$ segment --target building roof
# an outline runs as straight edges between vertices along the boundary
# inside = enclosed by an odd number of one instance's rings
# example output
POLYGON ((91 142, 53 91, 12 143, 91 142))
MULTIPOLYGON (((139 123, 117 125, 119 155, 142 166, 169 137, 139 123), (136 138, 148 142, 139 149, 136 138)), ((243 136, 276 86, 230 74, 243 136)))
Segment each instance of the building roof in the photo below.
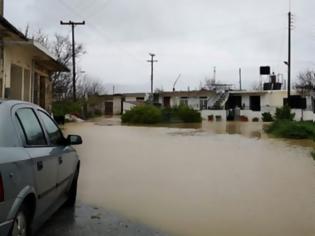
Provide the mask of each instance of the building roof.
POLYGON ((261 95, 274 93, 274 94, 278 93, 279 94, 283 94, 281 93, 285 94, 288 92, 284 90, 260 90, 262 91, 258 90, 246 90, 238 91, 234 90, 236 91, 230 91, 229 93, 232 95, 261 95))
POLYGON ((169 96, 170 97, 174 96, 181 97, 205 97, 211 95, 215 93, 214 91, 206 90, 196 90, 192 91, 171 91, 161 92, 160 94, 165 97, 169 96))
POLYGON ((21 32, 7 20, 2 16, 0 14, 0 35, 1 39, 9 38, 12 39, 18 39, 26 41, 28 40, 26 36, 21 32))
POLYGON ((27 49, 32 55, 33 59, 37 65, 51 72, 57 72, 55 71, 64 72, 68 72, 70 71, 66 66, 61 63, 44 47, 37 42, 33 40, 29 39, 21 32, 7 20, 4 17, 0 16, 0 39, 3 40, 4 45, 18 45, 22 47, 27 49))
POLYGON ((145 97, 146 95, 146 93, 123 93, 122 95, 126 97, 145 97))
POLYGON ((33 40, 29 40, 31 49, 33 52, 34 56, 34 60, 39 66, 44 68, 48 70, 49 71, 70 72, 69 68, 68 68, 63 64, 59 62, 55 56, 51 54, 48 50, 39 43, 33 40))

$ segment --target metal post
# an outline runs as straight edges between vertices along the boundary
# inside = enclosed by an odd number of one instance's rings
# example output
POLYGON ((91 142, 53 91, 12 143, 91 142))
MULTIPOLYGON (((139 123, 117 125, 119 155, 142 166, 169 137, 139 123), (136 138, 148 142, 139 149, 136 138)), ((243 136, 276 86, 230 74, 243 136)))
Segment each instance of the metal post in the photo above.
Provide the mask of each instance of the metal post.
POLYGON ((291 35, 292 19, 292 15, 290 11, 288 14, 288 80, 287 84, 288 90, 288 102, 290 101, 291 91, 291 35))
POLYGON ((148 54, 151 56, 151 60, 148 60, 149 63, 151 63, 151 93, 152 103, 153 101, 153 97, 154 89, 153 85, 154 79, 154 63, 159 62, 156 60, 154 60, 154 58, 156 55, 152 53, 148 54))

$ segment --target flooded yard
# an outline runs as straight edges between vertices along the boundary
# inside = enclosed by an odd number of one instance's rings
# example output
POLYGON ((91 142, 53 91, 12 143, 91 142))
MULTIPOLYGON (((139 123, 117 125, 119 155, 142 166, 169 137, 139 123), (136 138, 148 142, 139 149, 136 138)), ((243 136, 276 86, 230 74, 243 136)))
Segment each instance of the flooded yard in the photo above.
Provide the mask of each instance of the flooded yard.
POLYGON ((85 144, 78 148, 81 158, 81 172, 79 184, 79 199, 83 202, 114 211, 130 219, 150 226, 172 235, 194 236, 225 235, 256 236, 260 235, 277 236, 315 235, 315 163, 310 156, 312 143, 297 143, 267 138, 262 131, 262 124, 258 123, 239 124, 235 123, 205 123, 198 127, 141 127, 121 126, 114 119, 92 123, 70 124, 66 127, 66 132, 81 134, 85 144))

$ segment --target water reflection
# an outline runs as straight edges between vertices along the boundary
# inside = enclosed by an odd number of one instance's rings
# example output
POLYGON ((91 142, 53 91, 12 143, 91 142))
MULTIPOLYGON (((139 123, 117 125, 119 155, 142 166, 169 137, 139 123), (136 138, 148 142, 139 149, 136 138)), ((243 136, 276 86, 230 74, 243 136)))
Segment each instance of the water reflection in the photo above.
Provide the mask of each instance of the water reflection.
MULTIPOLYGON (((79 196, 82 201, 114 210, 126 216, 175 235, 194 236, 207 236, 211 235, 222 236, 232 235, 249 236, 258 236, 262 235, 277 236, 315 235, 315 200, 315 175, 314 162, 310 156, 311 149, 298 145, 294 141, 286 142, 276 139, 269 139, 263 131, 264 123, 255 123, 204 122, 200 125, 182 124, 156 128, 121 126, 102 126, 91 123, 68 126, 68 132, 81 134, 86 142, 78 148, 81 158, 82 168, 79 186, 79 196)), ((298 141, 302 145, 310 147, 308 141, 298 141)))

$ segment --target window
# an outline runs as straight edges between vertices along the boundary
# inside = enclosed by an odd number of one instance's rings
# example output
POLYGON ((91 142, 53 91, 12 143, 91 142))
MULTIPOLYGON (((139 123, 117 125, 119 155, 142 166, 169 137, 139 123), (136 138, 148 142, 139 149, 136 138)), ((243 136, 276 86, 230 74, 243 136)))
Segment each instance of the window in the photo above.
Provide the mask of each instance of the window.
POLYGON ((188 97, 181 97, 180 100, 180 105, 188 106, 188 97))
POLYGON ((144 97, 137 97, 136 100, 138 102, 144 102, 145 98, 144 100, 144 97))
POLYGON ((50 116, 45 113, 41 111, 39 111, 40 116, 43 122, 50 140, 51 144, 55 145, 59 145, 61 144, 63 140, 63 136, 57 125, 55 123, 50 116))
POLYGON ((200 110, 206 110, 207 108, 208 98, 206 97, 200 97, 200 110))
POLYGON ((260 96, 250 96, 250 110, 255 111, 261 111, 261 101, 260 96))
POLYGON ((16 115, 24 133, 27 145, 35 146, 39 146, 46 145, 47 143, 41 126, 37 117, 32 109, 28 108, 23 108, 25 109, 21 109, 16 112, 16 115))

